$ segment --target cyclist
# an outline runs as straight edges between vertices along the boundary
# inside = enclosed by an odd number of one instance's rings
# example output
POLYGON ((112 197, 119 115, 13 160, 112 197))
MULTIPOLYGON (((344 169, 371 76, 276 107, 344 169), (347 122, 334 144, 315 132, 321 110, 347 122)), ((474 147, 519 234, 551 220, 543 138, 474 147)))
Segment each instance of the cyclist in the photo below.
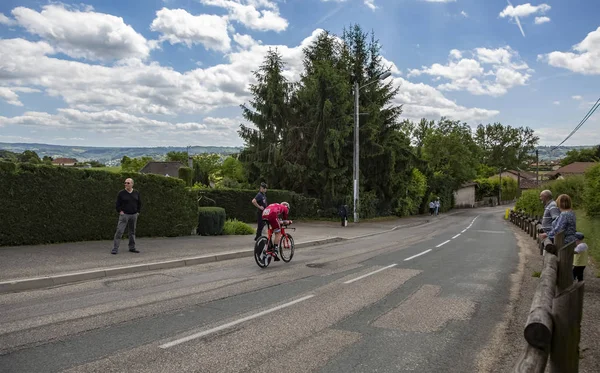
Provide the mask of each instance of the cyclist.
POLYGON ((273 230, 275 234, 274 244, 275 262, 280 260, 277 255, 278 253, 278 244, 281 238, 281 227, 282 223, 288 225, 292 223, 291 219, 287 221, 290 207, 289 203, 285 202, 279 203, 274 203, 267 206, 263 211, 262 216, 263 220, 267 220, 273 230), (280 219, 280 215, 284 220, 280 219))

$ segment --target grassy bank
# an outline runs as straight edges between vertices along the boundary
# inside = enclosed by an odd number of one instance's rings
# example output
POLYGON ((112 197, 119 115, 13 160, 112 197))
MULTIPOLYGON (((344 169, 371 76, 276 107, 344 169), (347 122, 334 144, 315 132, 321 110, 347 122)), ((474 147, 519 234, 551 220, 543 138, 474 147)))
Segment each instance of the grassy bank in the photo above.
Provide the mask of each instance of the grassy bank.
MULTIPOLYGON (((585 241, 589 248, 591 257, 594 261, 596 265, 600 264, 600 218, 592 218, 586 215, 585 210, 576 210, 577 222, 577 230, 585 234, 585 241)), ((596 274, 600 276, 600 273, 596 274)))

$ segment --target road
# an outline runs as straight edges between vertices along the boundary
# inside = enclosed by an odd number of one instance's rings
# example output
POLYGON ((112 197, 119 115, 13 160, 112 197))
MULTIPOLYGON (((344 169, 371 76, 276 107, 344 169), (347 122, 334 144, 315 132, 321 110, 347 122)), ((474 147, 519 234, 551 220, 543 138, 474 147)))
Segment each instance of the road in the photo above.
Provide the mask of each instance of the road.
POLYGON ((477 356, 485 347, 495 326, 502 320, 510 292, 510 276, 518 265, 518 247, 509 225, 503 221, 501 209, 486 208, 462 211, 418 227, 402 229, 372 237, 297 251, 291 263, 277 262, 261 270, 251 258, 131 275, 0 296, 0 372, 312 372, 478 372, 477 356))

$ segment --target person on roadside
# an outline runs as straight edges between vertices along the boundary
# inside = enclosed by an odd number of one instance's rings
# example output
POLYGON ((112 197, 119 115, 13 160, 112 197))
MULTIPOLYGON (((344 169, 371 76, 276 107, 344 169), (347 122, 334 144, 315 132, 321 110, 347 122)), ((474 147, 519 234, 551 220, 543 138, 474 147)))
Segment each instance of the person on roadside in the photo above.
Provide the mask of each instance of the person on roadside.
POLYGON ((551 231, 553 227, 553 224, 559 216, 561 212, 556 203, 553 199, 551 190, 543 190, 540 194, 539 199, 544 205, 544 212, 541 224, 542 233, 547 233, 551 231))
POLYGON ((572 202, 570 197, 566 194, 562 194, 557 197, 556 202, 557 205, 560 210, 560 214, 556 220, 552 223, 552 229, 547 233, 540 234, 540 239, 543 240, 547 237, 554 241, 556 234, 560 232, 564 232, 564 244, 567 244, 576 240, 576 217, 574 212, 572 209, 572 202))
POLYGON ((433 216, 435 209, 435 202, 432 200, 429 204, 429 208, 430 216, 433 216))
POLYGON ((588 261, 588 246, 584 241, 584 234, 580 232, 576 232, 575 236, 576 238, 575 242, 577 246, 576 246, 574 250, 573 265, 573 279, 579 281, 583 281, 583 277, 584 271, 588 261))
POLYGON ((136 247, 135 234, 137 223, 137 219, 141 210, 142 203, 139 191, 133 189, 134 182, 132 178, 127 178, 124 183, 126 187, 118 193, 116 204, 116 210, 119 214, 119 216, 116 234, 115 232, 112 254, 117 254, 123 234, 126 228, 128 229, 129 245, 129 251, 135 253, 139 253, 136 247))
POLYGON ((440 198, 438 197, 435 202, 435 214, 436 216, 440 214, 439 213, 441 205, 440 198))
POLYGON ((255 197, 251 202, 258 209, 257 214, 257 228, 256 235, 254 240, 256 241, 261 235, 265 225, 264 221, 262 217, 262 213, 267 206, 268 206, 266 197, 267 185, 266 183, 262 182, 259 187, 259 191, 255 197))

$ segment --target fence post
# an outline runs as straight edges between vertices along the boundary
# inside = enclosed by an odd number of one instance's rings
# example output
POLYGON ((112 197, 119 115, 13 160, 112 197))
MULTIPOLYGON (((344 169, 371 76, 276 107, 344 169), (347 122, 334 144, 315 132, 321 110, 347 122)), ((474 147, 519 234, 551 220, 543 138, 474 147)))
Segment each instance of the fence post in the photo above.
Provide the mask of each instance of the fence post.
POLYGON ((554 255, 545 255, 544 262, 540 280, 536 289, 531 305, 524 332, 524 337, 530 345, 548 352, 551 346, 553 325, 552 316, 552 308, 556 285, 557 275, 557 264, 558 258, 554 255))
POLYGON ((544 373, 547 364, 548 358, 548 353, 542 350, 536 348, 528 344, 519 358, 513 370, 514 373, 544 373))
POLYGON ((578 282, 562 292, 558 294, 553 303, 553 309, 554 329, 552 339, 552 348, 550 358, 550 373, 556 373, 562 372, 577 373, 579 366, 579 355, 580 327, 582 316, 584 289, 584 282, 578 282))
POLYGON ((573 282, 572 268, 573 264, 575 243, 574 241, 559 249, 558 254, 558 270, 557 287, 559 292, 569 287, 573 282))

